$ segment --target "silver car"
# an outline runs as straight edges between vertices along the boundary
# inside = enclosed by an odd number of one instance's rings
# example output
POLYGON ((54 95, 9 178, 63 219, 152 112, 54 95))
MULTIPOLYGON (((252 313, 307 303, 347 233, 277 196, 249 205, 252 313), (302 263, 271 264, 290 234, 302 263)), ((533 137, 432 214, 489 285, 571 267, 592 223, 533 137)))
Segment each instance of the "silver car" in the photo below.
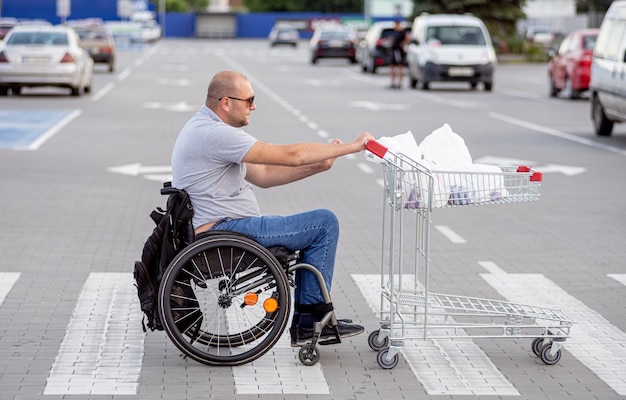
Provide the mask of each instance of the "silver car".
POLYGON ((17 26, 10 31, 0 45, 0 95, 6 96, 10 89, 13 94, 20 94, 22 87, 35 87, 48 86, 70 88, 72 96, 78 96, 91 91, 94 65, 93 61, 87 52, 80 47, 78 35, 72 28, 57 26, 17 26))

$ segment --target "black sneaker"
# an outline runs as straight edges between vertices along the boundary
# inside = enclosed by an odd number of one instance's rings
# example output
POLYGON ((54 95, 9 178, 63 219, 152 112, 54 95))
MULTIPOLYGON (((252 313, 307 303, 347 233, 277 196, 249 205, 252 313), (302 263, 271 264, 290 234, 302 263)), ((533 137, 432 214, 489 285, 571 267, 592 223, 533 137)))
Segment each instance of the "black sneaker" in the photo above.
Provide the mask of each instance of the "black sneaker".
MULTIPOLYGON (((297 329, 290 330, 291 336, 291 343, 292 347, 300 347, 311 341, 313 337, 314 329, 312 328, 303 328, 298 326, 297 329)), ((351 337, 359 334, 364 331, 364 327, 353 323, 349 320, 345 320, 339 319, 338 322, 339 333, 341 338, 351 337)), ((339 343, 334 329, 327 324, 322 330, 318 343, 321 345, 327 345, 339 343)))

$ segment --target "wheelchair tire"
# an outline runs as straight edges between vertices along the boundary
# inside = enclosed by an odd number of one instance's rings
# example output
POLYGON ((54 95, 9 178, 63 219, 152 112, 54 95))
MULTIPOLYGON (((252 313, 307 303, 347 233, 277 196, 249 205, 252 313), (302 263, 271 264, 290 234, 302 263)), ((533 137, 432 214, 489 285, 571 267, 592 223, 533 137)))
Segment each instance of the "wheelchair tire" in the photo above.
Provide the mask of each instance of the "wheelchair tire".
POLYGON ((282 267, 270 252, 253 240, 237 234, 221 233, 202 237, 185 248, 172 260, 163 277, 159 291, 159 309, 164 328, 170 339, 183 354, 201 363, 209 365, 231 366, 245 364, 259 358, 276 344, 286 327, 291 307, 291 298, 287 279, 282 267))

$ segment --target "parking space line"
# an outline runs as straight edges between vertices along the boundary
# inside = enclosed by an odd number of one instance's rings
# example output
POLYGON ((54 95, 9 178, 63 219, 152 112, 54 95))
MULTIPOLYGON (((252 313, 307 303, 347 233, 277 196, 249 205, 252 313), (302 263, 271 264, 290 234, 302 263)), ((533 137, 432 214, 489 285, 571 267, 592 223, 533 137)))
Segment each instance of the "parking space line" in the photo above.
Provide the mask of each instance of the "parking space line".
POLYGON ((550 135, 575 142, 588 146, 618 154, 626 157, 626 151, 616 147, 600 143, 581 137, 563 132, 559 130, 536 124, 530 122, 494 112, 490 112, 488 115, 492 118, 507 123, 525 128, 538 132, 550 135))
POLYGON ((0 112, 0 143, 0 148, 6 148, 14 150, 20 150, 31 151, 38 150, 43 144, 57 133, 70 122, 81 114, 81 110, 66 111, 60 110, 32 111, 34 110, 9 110, 0 112))

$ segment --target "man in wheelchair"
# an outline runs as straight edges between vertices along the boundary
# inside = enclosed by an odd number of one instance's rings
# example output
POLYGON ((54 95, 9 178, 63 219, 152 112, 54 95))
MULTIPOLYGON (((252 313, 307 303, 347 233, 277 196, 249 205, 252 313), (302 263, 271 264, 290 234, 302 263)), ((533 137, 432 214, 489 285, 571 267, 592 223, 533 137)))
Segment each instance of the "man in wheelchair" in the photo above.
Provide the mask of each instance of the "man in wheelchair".
MULTIPOLYGON (((256 109, 254 92, 251 83, 243 74, 232 71, 221 71, 214 76, 209 85, 205 103, 182 129, 175 143, 172 155, 173 186, 187 191, 194 208, 193 223, 196 235, 212 230, 237 232, 250 237, 266 248, 279 245, 291 251, 301 250, 302 262, 310 264, 320 271, 330 292, 339 232, 337 217, 329 210, 319 209, 288 216, 262 215, 254 193, 252 185, 266 188, 290 183, 330 169, 337 157, 365 150, 365 141, 373 138, 368 132, 362 132, 353 142, 345 143, 338 139, 325 143, 272 144, 258 140, 243 129, 248 123, 252 111, 256 109)), ((295 310, 290 331, 292 346, 302 346, 313 337, 313 327, 332 306, 325 303, 316 277, 311 271, 297 270, 295 278, 295 310)), ((345 320, 338 320, 338 330, 341 337, 353 336, 364 332, 364 327, 345 320)), ((318 344, 330 344, 338 342, 335 330, 328 326, 323 329, 318 344)))

